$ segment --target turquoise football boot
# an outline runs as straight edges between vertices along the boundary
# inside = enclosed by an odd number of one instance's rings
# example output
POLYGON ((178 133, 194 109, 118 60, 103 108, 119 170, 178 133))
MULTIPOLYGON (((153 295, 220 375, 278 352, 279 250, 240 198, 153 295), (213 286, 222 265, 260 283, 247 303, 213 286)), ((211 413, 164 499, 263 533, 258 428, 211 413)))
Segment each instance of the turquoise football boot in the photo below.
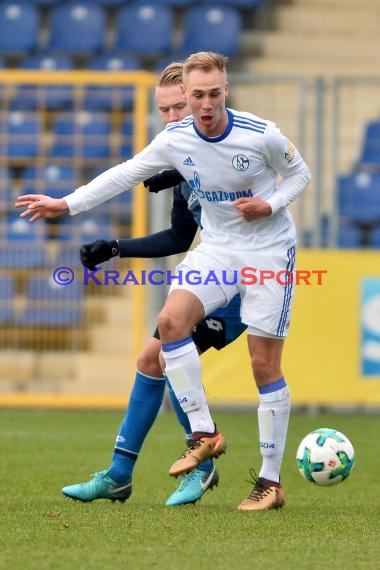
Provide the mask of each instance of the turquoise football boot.
POLYGON ((126 481, 122 483, 116 482, 108 476, 108 469, 100 472, 95 473, 89 481, 64 487, 61 492, 66 496, 72 499, 84 502, 90 502, 99 499, 108 499, 112 501, 116 501, 125 502, 130 496, 132 492, 132 479, 130 478, 126 481))
POLYGON ((170 496, 166 502, 166 506, 172 506, 183 505, 191 503, 196 503, 204 494, 208 490, 210 490, 219 483, 219 474, 215 466, 212 466, 211 471, 204 471, 197 468, 187 474, 180 476, 181 481, 179 486, 175 492, 170 496))

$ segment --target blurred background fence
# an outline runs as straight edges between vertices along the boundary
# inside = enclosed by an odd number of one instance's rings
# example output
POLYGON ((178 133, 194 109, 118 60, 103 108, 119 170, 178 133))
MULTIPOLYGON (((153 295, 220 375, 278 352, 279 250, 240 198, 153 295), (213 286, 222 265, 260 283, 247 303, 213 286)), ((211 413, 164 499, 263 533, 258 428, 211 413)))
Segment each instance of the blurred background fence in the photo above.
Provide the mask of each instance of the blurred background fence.
MULTIPOLYGON (((96 279, 86 279, 77 254, 80 244, 103 238, 136 236, 167 227, 171 203, 170 194, 149 197, 142 187, 131 189, 88 213, 51 222, 32 224, 20 219, 13 206, 16 195, 42 192, 59 198, 141 149, 161 126, 152 98, 157 71, 169 62, 200 49, 214 49, 230 56, 230 106, 276 121, 284 133, 296 144, 312 168, 313 180, 306 193, 291 208, 297 224, 302 263, 329 267, 330 281, 299 293, 287 357, 295 400, 302 404, 315 403, 316 394, 304 391, 305 368, 322 354, 319 374, 326 377, 326 394, 337 385, 330 403, 380 404, 380 316, 373 301, 380 297, 377 256, 380 243, 380 78, 378 69, 379 37, 377 25, 380 9, 376 0, 368 0, 364 7, 351 0, 296 0, 292 1, 156 2, 11 2, 0 2, 0 198, 0 403, 31 402, 52 395, 50 402, 69 401, 89 405, 123 405, 128 395, 138 351, 152 332, 155 316, 166 294, 166 287, 119 286, 130 268, 138 276, 145 267, 173 267, 176 259, 147 262, 120 260, 106 263, 96 279), (339 374, 331 352, 340 345, 342 360, 348 349, 353 359, 346 362, 352 390, 339 396, 339 374), (348 337, 326 323, 332 314, 340 325, 346 318, 348 337), (373 319, 364 318, 367 300, 372 298, 373 319), (105 282, 105 270, 118 272, 116 281, 105 282), (72 285, 60 286, 53 279, 67 279, 74 277, 72 285), (70 270, 57 275, 59 267, 70 270)), ((245 344, 239 342, 222 360, 216 352, 205 357, 206 384, 215 403, 243 403, 257 398, 246 369, 245 386, 231 392, 221 379, 225 370, 246 358, 245 344)))

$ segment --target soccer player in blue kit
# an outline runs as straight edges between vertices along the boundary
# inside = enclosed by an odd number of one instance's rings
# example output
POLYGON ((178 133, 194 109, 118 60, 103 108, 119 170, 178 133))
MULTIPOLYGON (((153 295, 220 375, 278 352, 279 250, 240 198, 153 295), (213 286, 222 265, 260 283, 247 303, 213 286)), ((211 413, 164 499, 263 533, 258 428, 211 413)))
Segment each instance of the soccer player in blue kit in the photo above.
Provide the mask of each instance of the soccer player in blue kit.
POLYGON ((21 215, 35 221, 44 217, 57 217, 69 213, 73 215, 92 208, 165 168, 176 168, 194 191, 202 207, 200 244, 177 266, 176 271, 184 273, 197 272, 201 278, 201 283, 172 283, 167 300, 157 319, 167 377, 183 410, 187 413, 192 433, 184 453, 170 468, 169 474, 175 476, 191 472, 205 460, 215 457, 226 449, 227 443, 215 427, 203 389, 200 358, 190 332, 198 322, 218 308, 225 307, 238 292, 241 297, 241 319, 248 328, 248 346, 254 378, 259 392, 258 422, 262 465, 251 491, 237 508, 243 511, 255 511, 281 507, 284 503, 284 489, 280 482, 280 470, 286 439, 290 409, 290 395, 281 367, 283 344, 288 332, 295 279, 282 280, 274 278, 256 284, 243 278, 245 269, 251 267, 257 274, 294 275, 296 235, 295 227, 287 206, 305 190, 310 180, 310 171, 298 151, 273 122, 248 113, 226 108, 228 86, 225 56, 211 52, 199 52, 189 56, 183 65, 183 92, 187 99, 192 114, 181 121, 169 124, 146 148, 131 159, 110 169, 63 199, 54 199, 39 195, 20 196, 15 207, 27 207, 21 215), (209 280, 210 271, 217 279, 209 280))

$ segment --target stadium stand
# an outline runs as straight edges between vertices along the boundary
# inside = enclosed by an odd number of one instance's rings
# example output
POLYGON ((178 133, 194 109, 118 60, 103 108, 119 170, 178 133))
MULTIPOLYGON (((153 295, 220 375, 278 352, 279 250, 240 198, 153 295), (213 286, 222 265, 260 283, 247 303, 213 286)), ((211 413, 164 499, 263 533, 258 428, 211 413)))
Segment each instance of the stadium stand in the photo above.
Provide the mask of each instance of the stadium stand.
POLYGON ((370 234, 368 242, 368 247, 376 249, 380 249, 380 227, 375 227, 370 234))
POLYGON ((50 274, 47 276, 33 276, 28 280, 26 294, 26 307, 19 320, 19 325, 36 326, 71 326, 80 323, 84 317, 83 306, 83 287, 79 281, 74 281, 69 285, 64 286, 55 282, 50 274))
POLYGON ((51 157, 60 158, 79 158, 86 159, 105 158, 110 156, 111 148, 111 143, 110 138, 112 130, 110 116, 106 113, 83 111, 78 112, 61 112, 54 120, 52 126, 53 142, 49 154, 51 157))
POLYGON ((9 0, 0 4, 0 27, 1 31, 0 38, 0 53, 3 55, 14 55, 27 54, 37 50, 39 44, 40 32, 40 14, 37 7, 31 4, 9 0))
POLYGON ((67 243, 63 240, 59 240, 57 243, 57 248, 50 260, 50 267, 54 269, 58 267, 69 267, 76 271, 80 270, 82 266, 81 266, 79 254, 78 245, 71 242, 67 243))
POLYGON ((364 137, 361 154, 359 160, 358 168, 362 168, 380 171, 380 120, 375 120, 366 124, 364 133, 364 137))
POLYGON ((55 198, 60 198, 70 193, 77 185, 77 177, 75 168, 71 165, 61 165, 49 164, 41 167, 31 166, 26 168, 22 175, 20 193, 25 194, 38 193, 47 194, 55 198))
POLYGON ((200 7, 191 8, 186 12, 183 26, 183 39, 179 49, 180 53, 185 54, 205 50, 210 50, 222 53, 227 56, 234 56, 239 52, 240 36, 242 29, 242 22, 240 12, 234 8, 214 6, 198 6, 200 7))
MULTIPOLYGON (((131 3, 131 1, 129 0, 96 0, 98 4, 107 9, 112 9, 124 6, 131 3)), ((93 2, 95 0, 90 0, 88 1, 93 2)), ((85 0, 83 1, 87 1, 88 0, 85 0)), ((132 0, 133 3, 134 0, 132 0)))
POLYGON ((82 243, 89 243, 96 240, 100 236, 104 239, 112 239, 115 234, 115 230, 109 218, 105 215, 95 215, 91 213, 87 213, 82 215, 80 219, 71 217, 62 218, 57 226, 57 237, 60 242, 67 241, 71 244, 77 246, 77 250, 82 243))
POLYGON ((339 194, 339 211, 341 216, 360 224, 376 225, 380 223, 380 173, 359 172, 340 177, 338 182, 339 194))
POLYGON ((2 215, 8 212, 13 195, 12 194, 12 189, 11 184, 12 178, 11 169, 7 167, 0 166, 0 221, 2 215))
POLYGON ((214 0, 203 0, 203 4, 208 5, 226 6, 234 8, 243 9, 253 9, 266 4, 268 0, 214 0))
POLYGON ((48 9, 62 2, 60 1, 62 0, 28 0, 28 2, 35 5, 39 7, 39 8, 48 9))
POLYGON ((39 154, 41 137, 43 131, 43 127, 40 114, 32 112, 15 111, 8 113, 3 112, 0 116, 0 154, 9 157, 10 162, 11 161, 36 157, 39 154))
POLYGON ((51 273, 40 275, 33 275, 26 281, 23 306, 17 313, 15 322, 9 330, 9 336, 13 336, 16 340, 16 347, 27 350, 77 350, 84 350, 88 347, 88 343, 83 288, 79 281, 66 286, 59 285, 53 279, 51 273))
POLYGON ((7 215, 1 227, 1 231, 3 236, 5 235, 6 239, 17 241, 32 241, 44 239, 45 235, 45 222, 38 225, 34 224, 30 224, 28 220, 19 216, 17 212, 13 211, 7 215))
MULTIPOLYGON (((94 209, 93 213, 101 217, 106 216, 109 221, 121 227, 127 236, 130 235, 130 231, 132 211, 132 189, 126 189, 126 190, 107 202, 106 202, 99 207, 94 209)), ((132 148, 132 142, 130 139, 132 125, 130 121, 126 120, 122 127, 122 132, 125 128, 124 134, 126 142, 123 143, 123 149, 121 156, 123 160, 128 158, 132 148)), ((91 180, 103 172, 103 168, 96 168, 89 171, 89 177, 91 180)))
POLYGON ((378 241, 377 237, 380 226, 380 173, 373 173, 362 171, 339 177, 338 182, 338 204, 340 221, 338 241, 338 245, 342 247, 374 247, 378 241))
POLYGON ((13 276, 9 275, 2 275, 0 278, 0 325, 9 324, 14 321, 14 310, 13 301, 16 293, 15 282, 13 276))
POLYGON ((127 53, 145 58, 162 56, 170 52, 173 46, 174 19, 172 10, 169 6, 153 3, 145 2, 123 7, 118 11, 116 22, 115 38, 112 48, 114 53, 127 53))
POLYGON ((133 155, 133 136, 134 128, 133 121, 127 118, 122 122, 121 129, 121 135, 122 139, 121 148, 121 156, 127 158, 133 155))
POLYGON ((346 249, 355 249, 360 247, 363 245, 362 240, 362 234, 361 230, 359 226, 349 221, 341 221, 339 225, 338 232, 338 236, 337 243, 339 248, 346 249))
MULTIPOLYGON (((111 90, 106 87, 98 87, 92 86, 86 88, 83 103, 84 108, 91 111, 108 111, 120 109, 124 111, 132 109, 134 100, 134 87, 115 88, 111 90)), ((119 71, 123 70, 134 71, 141 69, 141 64, 137 58, 131 56, 119 55, 102 55, 89 61, 86 67, 90 70, 119 71)))
POLYGON ((16 213, 13 212, 6 215, 0 222, 0 267, 10 269, 20 269, 22 270, 43 267, 46 251, 45 247, 46 225, 42 224, 38 227, 19 217, 16 213))
MULTIPOLYGON (((78 245, 82 242, 128 234, 132 207, 131 192, 125 192, 101 207, 100 213, 91 220, 67 218, 44 225, 17 224, 8 216, 10 197, 22 192, 43 192, 58 196, 67 193, 114 162, 131 155, 133 147, 133 124, 127 112, 133 108, 133 90, 129 88, 86 87, 80 95, 68 86, 44 86, 35 90, 21 84, 18 89, 9 89, 2 101, 0 140, 1 163, 0 172, 0 264, 11 280, 0 283, 0 321, 6 323, 1 345, 38 350, 42 364, 49 350, 69 350, 78 352, 78 366, 71 370, 69 389, 89 391, 96 385, 100 391, 109 370, 109 353, 118 356, 123 352, 119 374, 121 387, 125 390, 125 354, 131 348, 124 332, 133 309, 128 292, 105 287, 96 288, 102 303, 89 310, 89 296, 94 301, 89 287, 65 317, 48 302, 49 314, 37 312, 41 307, 30 282, 61 266, 73 268, 78 275, 83 270, 79 262, 78 245), (101 134, 84 133, 85 128, 99 112, 109 124, 101 134), (2 298, 6 303, 17 295, 17 313, 2 313, 2 298), (26 117, 35 117, 38 126, 22 132, 22 123, 26 117), (21 129, 9 137, 8 116, 21 129), (69 127, 60 111, 68 118, 75 108, 78 118, 69 127), (21 145, 11 155, 10 140, 21 145), (42 235, 28 234, 25 229, 42 231, 42 235), (97 326, 88 331, 88 325, 96 320, 97 326), (125 295, 121 304, 116 295, 125 295)), ((352 0, 343 3, 332 0, 198 0, 84 0, 66 3, 59 0, 12 1, 0 2, 0 68, 17 66, 23 69, 59 70, 79 68, 96 70, 161 69, 164 65, 184 55, 184 50, 215 49, 231 56, 231 67, 256 75, 277 77, 289 74, 307 79, 309 88, 317 76, 330 81, 339 73, 370 74, 378 68, 379 39, 376 6, 379 0, 367 0, 365 8, 352 0), (26 24, 22 14, 32 13, 24 33, 14 32, 26 24)), ((380 248, 380 230, 376 224, 378 204, 368 208, 365 175, 370 175, 370 186, 375 183, 379 152, 369 131, 371 143, 367 145, 367 132, 360 152, 359 138, 368 122, 368 131, 379 111, 378 95, 364 97, 362 103, 350 106, 343 118, 345 132, 341 147, 342 157, 338 171, 350 173, 338 178, 340 218, 337 244, 343 248, 380 248)), ((233 105, 265 116, 274 98, 263 95, 261 103, 250 87, 233 87, 233 105)), ((275 107, 279 124, 292 127, 295 122, 287 111, 295 105, 294 95, 284 89, 275 107)), ((51 365, 46 366, 46 376, 53 385, 57 368, 54 360, 56 353, 51 352, 51 365)), ((313 157, 315 140, 309 136, 307 152, 313 157)), ((308 125, 316 109, 310 104, 306 109, 308 125)), ((331 119, 330 108, 327 104, 324 121, 328 124, 331 119)), ((326 176, 326 187, 335 183, 326 176)))
MULTIPOLYGON (((18 88, 17 92, 13 97, 11 101, 11 108, 15 110, 32 109, 36 109, 39 107, 45 107, 50 110, 54 110, 64 108, 66 109, 72 106, 73 91, 72 87, 66 85, 43 87, 38 87, 30 85, 23 85, 18 88)), ((20 66, 21 69, 33 69, 46 71, 63 70, 69 70, 75 68, 72 59, 66 55, 39 55, 33 55, 22 60, 20 66)))
POLYGON ((88 2, 71 2, 67 4, 60 4, 53 7, 50 13, 50 22, 49 26, 50 36, 46 46, 48 52, 55 52, 79 56, 86 56, 98 53, 105 49, 105 45, 107 21, 107 15, 105 9, 96 3, 88 2))
MULTIPOLYGON (((167 0, 149 0, 148 4, 159 6, 165 5, 171 7, 178 9, 190 7, 197 4, 203 0, 167 0)), ((133 3, 137 4, 139 3, 142 4, 147 4, 146 0, 137 0, 133 3)))

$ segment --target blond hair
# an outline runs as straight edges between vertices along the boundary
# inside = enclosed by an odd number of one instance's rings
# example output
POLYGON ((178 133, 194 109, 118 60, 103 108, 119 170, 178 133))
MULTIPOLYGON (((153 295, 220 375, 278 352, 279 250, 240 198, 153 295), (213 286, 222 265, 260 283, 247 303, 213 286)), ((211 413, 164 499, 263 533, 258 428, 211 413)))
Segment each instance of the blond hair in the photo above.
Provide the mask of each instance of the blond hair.
POLYGON ((214 68, 218 69, 221 72, 227 77, 227 73, 226 69, 228 58, 221 54, 209 51, 197 52, 190 55, 185 61, 183 67, 183 82, 185 82, 188 75, 192 70, 199 69, 205 71, 209 71, 214 68))
POLYGON ((167 65, 160 75, 158 81, 157 86, 160 87, 175 85, 182 84, 183 80, 182 78, 183 70, 183 63, 177 62, 173 62, 167 65))

